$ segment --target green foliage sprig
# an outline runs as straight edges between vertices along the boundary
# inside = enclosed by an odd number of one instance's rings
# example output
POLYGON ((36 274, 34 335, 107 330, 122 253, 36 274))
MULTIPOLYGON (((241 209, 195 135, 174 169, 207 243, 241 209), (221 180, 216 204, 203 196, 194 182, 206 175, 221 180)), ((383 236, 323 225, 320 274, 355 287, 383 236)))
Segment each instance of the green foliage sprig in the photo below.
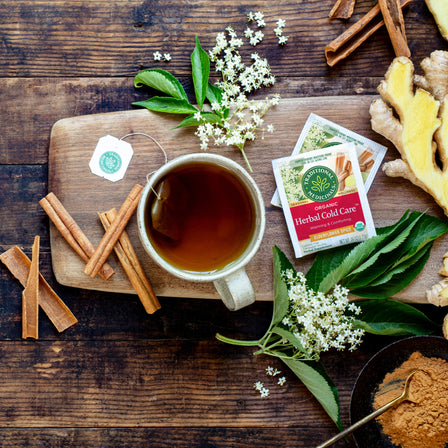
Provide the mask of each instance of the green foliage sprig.
POLYGON ((191 104, 180 82, 170 73, 161 69, 147 69, 137 74, 134 79, 135 88, 147 86, 164 94, 166 96, 154 96, 144 101, 133 102, 133 105, 140 106, 152 111, 186 115, 176 128, 198 126, 195 135, 199 136, 201 150, 207 150, 211 140, 216 145, 226 144, 239 148, 251 173, 252 169, 244 150, 246 140, 255 140, 257 130, 273 132, 274 128, 271 124, 263 128, 263 117, 271 106, 279 103, 279 94, 261 101, 249 101, 245 95, 254 90, 274 83, 274 78, 270 72, 270 68, 266 60, 259 57, 257 53, 252 53, 253 64, 247 68, 242 62, 237 49, 242 44, 242 40, 236 38, 236 33, 228 26, 229 40, 221 32, 217 38, 217 44, 211 53, 215 63, 219 65, 224 80, 215 85, 210 82, 210 57, 202 48, 196 35, 195 47, 191 55, 192 76, 195 94, 196 105, 191 104), (224 52, 225 56, 221 59, 218 57, 224 52), (206 108, 206 99, 209 103, 206 108))
MULTIPOLYGON (((316 398, 337 426, 341 428, 339 401, 337 389, 320 361, 320 353, 328 350, 321 342, 318 350, 313 352, 314 344, 304 337, 304 333, 312 334, 306 327, 306 320, 301 313, 303 309, 297 305, 299 301, 313 301, 315 320, 312 324, 320 326, 319 319, 328 318, 326 326, 330 326, 336 315, 338 326, 341 322, 346 341, 354 350, 362 333, 366 332, 379 335, 400 336, 432 334, 438 327, 426 315, 411 305, 387 298, 396 293, 409 284, 422 269, 435 239, 448 231, 448 222, 420 212, 407 213, 394 225, 377 229, 378 236, 356 245, 322 252, 317 255, 313 264, 306 275, 306 289, 297 289, 291 278, 300 278, 290 261, 277 247, 273 248, 274 282, 274 305, 271 323, 265 335, 257 341, 240 341, 218 334, 216 339, 229 344, 258 347, 254 355, 265 354, 280 358, 295 374, 316 398), (343 291, 362 294, 372 300, 348 305, 343 309, 339 304, 344 304, 343 291), (327 298, 334 299, 334 306, 328 306, 327 298), (347 320, 343 320, 342 314, 346 314, 347 320)), ((331 337, 331 334, 319 333, 320 328, 314 328, 317 334, 331 337)))

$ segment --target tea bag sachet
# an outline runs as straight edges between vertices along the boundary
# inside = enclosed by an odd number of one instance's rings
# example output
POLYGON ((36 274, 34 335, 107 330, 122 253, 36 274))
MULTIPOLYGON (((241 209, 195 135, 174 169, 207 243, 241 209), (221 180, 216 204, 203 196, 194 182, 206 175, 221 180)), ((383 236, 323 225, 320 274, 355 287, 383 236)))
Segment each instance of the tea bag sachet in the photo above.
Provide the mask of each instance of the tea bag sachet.
POLYGON ((182 229, 182 211, 186 210, 188 206, 188 190, 176 176, 168 176, 157 185, 155 191, 156 194, 151 205, 151 219, 153 228, 158 232, 173 240, 180 240, 182 229))

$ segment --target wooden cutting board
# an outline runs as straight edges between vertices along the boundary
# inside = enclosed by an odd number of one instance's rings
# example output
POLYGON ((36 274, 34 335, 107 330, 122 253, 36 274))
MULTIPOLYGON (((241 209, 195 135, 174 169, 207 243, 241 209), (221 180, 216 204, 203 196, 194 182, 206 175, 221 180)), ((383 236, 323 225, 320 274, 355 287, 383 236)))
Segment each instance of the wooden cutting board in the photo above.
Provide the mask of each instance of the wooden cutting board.
MULTIPOLYGON (((154 113, 144 109, 83 116, 59 120, 52 128, 49 157, 49 190, 54 192, 94 244, 98 244, 104 232, 96 214, 114 207, 118 209, 135 183, 145 184, 147 174, 159 168, 164 160, 161 150, 148 138, 138 135, 125 139, 133 145, 134 155, 124 179, 114 183, 91 174, 88 164, 99 138, 108 134, 119 138, 127 134, 141 132, 149 134, 163 146, 170 160, 182 154, 199 152, 199 141, 192 128, 172 130, 179 122, 179 117, 154 113)), ((313 255, 295 261, 282 211, 269 203, 275 188, 271 164, 272 159, 290 155, 308 115, 313 112, 389 147, 386 161, 398 157, 397 151, 370 128, 369 109, 373 96, 300 98, 283 100, 265 116, 266 123, 273 123, 276 131, 247 145, 246 153, 253 167, 253 177, 261 189, 265 201, 267 222, 266 233, 260 250, 246 269, 253 283, 258 300, 272 300, 272 246, 277 245, 294 263, 298 271, 306 272, 313 260, 313 255)), ((443 216, 440 209, 429 196, 405 180, 387 178, 380 170, 368 194, 369 201, 376 227, 394 223, 406 209, 425 211, 438 216, 443 216)), ((53 268, 57 281, 64 285, 89 289, 125 293, 134 293, 114 254, 110 256, 110 262, 117 272, 108 282, 98 278, 92 279, 83 273, 84 262, 71 250, 51 223, 51 244, 53 268)), ((160 296, 200 298, 218 298, 213 285, 208 283, 193 283, 180 280, 161 270, 146 254, 139 241, 135 215, 126 228, 156 293, 160 296)), ((447 242, 441 238, 434 246, 431 256, 424 270, 412 284, 396 296, 400 300, 421 303, 426 302, 425 291, 440 280, 438 273, 443 255, 448 248, 447 242)), ((232 158, 245 167, 245 162, 237 149, 225 147, 210 150, 232 158)))

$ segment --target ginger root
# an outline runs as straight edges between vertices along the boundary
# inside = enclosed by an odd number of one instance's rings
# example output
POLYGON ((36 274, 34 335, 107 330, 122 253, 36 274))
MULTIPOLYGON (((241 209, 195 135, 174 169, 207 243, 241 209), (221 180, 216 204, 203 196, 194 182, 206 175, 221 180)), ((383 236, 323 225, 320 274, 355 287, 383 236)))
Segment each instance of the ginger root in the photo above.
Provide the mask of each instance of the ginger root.
POLYGON ((445 39, 448 40, 448 0, 425 0, 428 7, 430 11, 433 15, 440 32, 445 39))
POLYGON ((404 177, 430 194, 448 215, 448 52, 436 51, 422 62, 423 76, 414 76, 414 66, 408 57, 399 57, 394 59, 378 89, 382 98, 374 101, 370 108, 372 129, 389 139, 400 152, 401 158, 384 164, 383 170, 390 177, 404 177), (414 92, 414 81, 418 87, 414 92), (394 109, 398 117, 394 116, 394 109))

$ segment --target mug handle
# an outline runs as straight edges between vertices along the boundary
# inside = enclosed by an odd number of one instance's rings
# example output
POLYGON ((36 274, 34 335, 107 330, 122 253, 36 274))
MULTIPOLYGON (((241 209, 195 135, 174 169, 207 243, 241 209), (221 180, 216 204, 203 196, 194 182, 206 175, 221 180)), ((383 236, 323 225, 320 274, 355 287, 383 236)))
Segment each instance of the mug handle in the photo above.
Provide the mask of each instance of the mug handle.
POLYGON ((255 293, 244 267, 231 274, 221 279, 215 280, 213 283, 222 300, 228 309, 234 311, 242 308, 255 302, 255 293))

